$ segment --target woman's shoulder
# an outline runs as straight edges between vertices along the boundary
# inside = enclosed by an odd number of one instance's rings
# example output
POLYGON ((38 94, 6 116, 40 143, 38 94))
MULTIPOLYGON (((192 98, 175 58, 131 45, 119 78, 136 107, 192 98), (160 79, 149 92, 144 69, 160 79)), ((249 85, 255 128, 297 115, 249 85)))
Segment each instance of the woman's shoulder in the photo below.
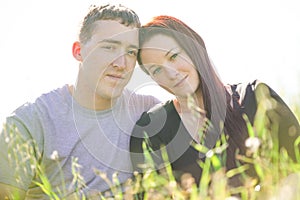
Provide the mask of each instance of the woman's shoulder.
POLYGON ((155 105, 147 111, 143 112, 143 113, 140 118, 137 122, 137 124, 142 125, 146 125, 150 123, 150 121, 161 118, 162 117, 167 117, 168 113, 169 113, 175 110, 174 103, 173 105, 173 100, 167 100, 169 101, 159 103, 155 105))
POLYGON ((159 103, 155 105, 147 111, 147 114, 152 115, 156 115, 156 114, 161 112, 164 111, 169 112, 173 111, 174 107, 175 109, 174 105, 173 100, 167 100, 169 101, 159 103))
POLYGON ((151 135, 149 136, 156 134, 165 128, 170 122, 170 116, 174 116, 174 112, 176 112, 172 99, 162 103, 157 104, 147 111, 143 113, 138 121, 137 121, 133 132, 135 133, 142 132, 146 132, 151 135))

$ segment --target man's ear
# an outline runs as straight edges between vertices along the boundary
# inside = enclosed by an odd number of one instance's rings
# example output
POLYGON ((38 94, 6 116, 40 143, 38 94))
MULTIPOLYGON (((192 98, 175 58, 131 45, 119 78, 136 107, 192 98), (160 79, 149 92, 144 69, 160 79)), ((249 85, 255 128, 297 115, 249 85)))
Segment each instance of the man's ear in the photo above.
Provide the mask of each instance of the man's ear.
POLYGON ((72 52, 74 58, 78 61, 82 62, 81 49, 81 47, 80 42, 77 41, 73 43, 72 52))

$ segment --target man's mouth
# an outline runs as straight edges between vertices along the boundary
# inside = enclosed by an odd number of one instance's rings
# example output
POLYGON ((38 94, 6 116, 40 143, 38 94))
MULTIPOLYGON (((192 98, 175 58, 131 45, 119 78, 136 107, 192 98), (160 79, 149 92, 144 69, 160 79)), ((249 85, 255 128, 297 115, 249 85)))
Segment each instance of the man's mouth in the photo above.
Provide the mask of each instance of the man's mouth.
POLYGON ((125 78, 121 75, 117 74, 107 74, 106 76, 112 79, 117 79, 115 80, 123 79, 125 78))

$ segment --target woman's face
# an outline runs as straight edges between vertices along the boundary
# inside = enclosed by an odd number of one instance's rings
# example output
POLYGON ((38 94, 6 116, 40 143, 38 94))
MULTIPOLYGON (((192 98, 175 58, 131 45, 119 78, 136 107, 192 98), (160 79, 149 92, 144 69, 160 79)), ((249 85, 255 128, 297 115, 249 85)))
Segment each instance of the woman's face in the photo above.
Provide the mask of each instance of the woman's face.
POLYGON ((195 93, 199 85, 199 76, 196 69, 188 55, 186 53, 172 37, 160 34, 153 36, 146 42, 145 42, 141 48, 141 60, 145 68, 149 73, 153 80, 159 84, 162 87, 170 92, 176 96, 186 96, 195 93))

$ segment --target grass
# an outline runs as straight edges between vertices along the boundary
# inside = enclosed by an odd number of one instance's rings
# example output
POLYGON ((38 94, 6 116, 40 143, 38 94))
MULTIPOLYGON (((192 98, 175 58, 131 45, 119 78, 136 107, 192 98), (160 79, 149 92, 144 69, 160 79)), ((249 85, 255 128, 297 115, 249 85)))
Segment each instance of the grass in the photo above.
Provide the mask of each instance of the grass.
MULTIPOLYGON (((152 160, 150 155, 146 150, 146 144, 144 144, 145 154, 145 158, 149 162, 143 174, 134 173, 134 179, 130 180, 125 184, 127 189, 124 194, 119 187, 113 186, 118 183, 117 174, 115 174, 112 181, 108 180, 105 174, 95 170, 95 175, 100 176, 110 184, 116 199, 136 199, 139 195, 146 199, 173 199, 210 200, 221 199, 232 200, 239 199, 243 200, 270 199, 283 199, 288 200, 300 198, 300 153, 298 148, 295 148, 296 157, 296 161, 292 160, 284 149, 279 149, 277 140, 270 133, 276 126, 266 130, 265 125, 268 121, 263 117, 255 119, 254 127, 248 122, 248 127, 249 137, 246 144, 248 148, 249 157, 237 155, 237 161, 242 161, 238 167, 227 172, 223 165, 225 159, 221 155, 226 149, 226 138, 222 137, 220 142, 218 142, 215 148, 209 151, 199 144, 194 145, 196 149, 205 153, 207 157, 206 161, 198 164, 203 168, 202 178, 198 187, 192 177, 188 174, 184 175, 180 183, 176 182, 172 172, 171 165, 166 165, 165 169, 159 173, 153 169, 152 160), (236 175, 241 175, 243 178, 243 185, 239 187, 230 187, 228 183, 229 179, 236 175), (245 172, 252 164, 259 178, 250 177, 245 172)), ((31 169, 36 171, 40 181, 36 183, 50 199, 61 199, 66 193, 67 188, 53 188, 45 175, 43 166, 39 166, 35 160, 30 156, 34 152, 31 141, 28 141, 16 146, 19 148, 13 150, 10 156, 22 161, 18 166, 22 169, 27 170, 22 164, 28 159, 33 167, 31 169), (22 151, 22 155, 16 154, 22 151)), ((81 166, 78 163, 78 158, 73 158, 72 173, 74 177, 72 184, 78 187, 71 199, 88 199, 82 194, 80 189, 85 187, 85 183, 80 173, 81 166)), ((262 117, 265 113, 270 102, 266 102, 260 106, 258 111, 262 117)), ((291 106, 296 116, 300 119, 300 106, 295 104, 291 106)), ((94 195, 96 199, 107 199, 100 193, 94 195)), ((14 128, 10 128, 7 132, 12 136, 14 131, 18 131, 14 128)), ((294 146, 297 147, 300 143, 300 137, 295 142, 294 146)), ((164 150, 163 157, 167 162, 168 156, 164 150)), ((58 163, 56 155, 54 153, 53 160, 58 163)), ((61 178, 64 184, 63 175, 62 173, 61 178)), ((11 141, 16 143, 16 139, 11 141)))
MULTIPOLYGON (((248 127, 249 137, 246 142, 249 157, 237 155, 237 160, 245 164, 226 172, 224 166, 222 166, 224 159, 221 154, 226 148, 226 142, 217 143, 216 147, 208 152, 202 145, 196 145, 195 148, 206 153, 207 158, 204 163, 198 163, 203 169, 202 177, 198 188, 190 176, 186 175, 186 180, 176 184, 170 168, 166 168, 167 173, 158 174, 150 167, 143 177, 138 179, 140 182, 140 186, 145 192, 145 199, 199 199, 203 200, 226 199, 241 199, 245 200, 264 199, 283 199, 287 200, 296 199, 300 199, 300 155, 299 151, 300 137, 295 141, 294 147, 296 156, 296 160, 291 159, 285 149, 279 149, 278 140, 272 133, 278 129, 276 124, 267 129, 265 125, 271 123, 264 117, 270 108, 272 110, 272 99, 263 96, 264 101, 259 106, 258 110, 259 116, 255 120, 254 127, 248 122, 248 127), (240 174, 243 178, 243 186, 233 188, 228 185, 229 178, 240 174), (253 166, 259 178, 254 178, 244 173, 251 165, 253 166)), ((298 118, 300 114, 298 109, 293 110, 298 118)), ((148 158, 145 160, 152 160, 148 158)))

